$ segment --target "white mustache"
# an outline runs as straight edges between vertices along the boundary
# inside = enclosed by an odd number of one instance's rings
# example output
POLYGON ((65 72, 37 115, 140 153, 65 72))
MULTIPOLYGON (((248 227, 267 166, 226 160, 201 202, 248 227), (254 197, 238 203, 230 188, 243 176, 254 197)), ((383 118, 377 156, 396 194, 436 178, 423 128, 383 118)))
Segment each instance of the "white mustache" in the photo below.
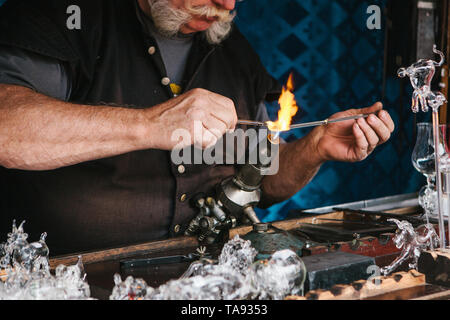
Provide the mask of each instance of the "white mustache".
POLYGON ((193 16, 204 16, 208 18, 218 17, 218 22, 230 22, 234 19, 235 15, 234 11, 233 13, 228 10, 222 9, 212 6, 202 6, 194 7, 189 4, 187 5, 186 6, 186 13, 187 13, 193 16))

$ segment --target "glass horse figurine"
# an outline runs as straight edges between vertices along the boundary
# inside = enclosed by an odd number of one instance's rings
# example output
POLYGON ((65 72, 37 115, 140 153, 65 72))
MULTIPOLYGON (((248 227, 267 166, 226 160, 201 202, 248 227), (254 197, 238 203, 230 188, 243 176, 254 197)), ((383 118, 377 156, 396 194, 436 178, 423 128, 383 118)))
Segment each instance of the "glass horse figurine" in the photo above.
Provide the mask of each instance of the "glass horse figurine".
POLYGON ((438 108, 448 101, 441 92, 431 92, 431 82, 435 74, 436 68, 442 66, 444 62, 444 54, 436 49, 436 45, 434 45, 433 52, 440 55, 441 59, 439 63, 432 60, 421 59, 409 67, 407 68, 401 68, 398 72, 398 76, 402 78, 408 76, 414 89, 412 103, 412 111, 415 113, 419 112, 419 105, 423 112, 428 112, 430 105, 433 109, 438 108))

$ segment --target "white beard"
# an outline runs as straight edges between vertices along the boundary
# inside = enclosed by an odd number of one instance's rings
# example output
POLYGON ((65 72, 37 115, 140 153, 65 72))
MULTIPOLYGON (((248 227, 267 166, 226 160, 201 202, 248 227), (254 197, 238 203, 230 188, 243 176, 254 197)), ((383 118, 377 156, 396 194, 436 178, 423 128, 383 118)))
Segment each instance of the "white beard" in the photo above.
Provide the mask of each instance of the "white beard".
POLYGON ((216 16, 220 19, 212 23, 210 27, 203 32, 207 40, 211 44, 219 44, 228 36, 231 30, 232 24, 235 14, 225 10, 220 10, 213 7, 208 7, 206 6, 194 8, 188 4, 185 10, 173 8, 170 4, 168 0, 147 0, 150 6, 152 19, 156 27, 161 34, 169 37, 173 37, 179 32, 181 27, 186 24, 195 16, 203 16, 212 17, 216 16))

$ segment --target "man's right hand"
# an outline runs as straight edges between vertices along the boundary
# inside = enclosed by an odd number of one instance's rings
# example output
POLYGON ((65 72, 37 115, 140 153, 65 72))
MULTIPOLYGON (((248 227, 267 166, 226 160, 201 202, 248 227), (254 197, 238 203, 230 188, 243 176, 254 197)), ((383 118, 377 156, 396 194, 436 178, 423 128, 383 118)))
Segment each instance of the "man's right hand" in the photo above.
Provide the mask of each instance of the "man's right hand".
POLYGON ((177 147, 186 147, 190 145, 196 145, 197 147, 206 148, 216 143, 226 132, 234 130, 237 123, 237 116, 235 106, 232 100, 228 98, 204 89, 193 89, 179 96, 159 105, 144 110, 145 117, 150 121, 149 141, 153 149, 171 150, 177 147), (190 135, 190 139, 184 139, 181 141, 174 141, 172 138, 173 133, 180 128, 190 135))
POLYGON ((195 89, 159 105, 146 109, 141 109, 104 106, 80 105, 55 99, 21 86, 0 84, 0 165, 6 168, 26 170, 51 170, 92 160, 101 159, 139 150, 152 149, 172 150, 176 147, 182 147, 178 141, 172 141, 172 136, 177 129, 181 129, 190 137, 182 141, 187 146, 201 142, 199 146, 204 148, 212 144, 226 132, 235 128, 237 117, 233 102, 226 97, 201 89, 195 89), (195 122, 200 129, 194 130, 195 122))

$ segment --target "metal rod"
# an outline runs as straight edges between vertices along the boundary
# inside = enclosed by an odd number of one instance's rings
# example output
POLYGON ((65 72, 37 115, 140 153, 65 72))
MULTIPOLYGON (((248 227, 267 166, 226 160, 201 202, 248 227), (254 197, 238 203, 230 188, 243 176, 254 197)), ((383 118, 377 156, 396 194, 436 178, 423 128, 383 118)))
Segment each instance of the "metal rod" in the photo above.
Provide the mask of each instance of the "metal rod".
POLYGON ((319 224, 299 223, 300 227, 306 229, 322 230, 325 231, 341 235, 364 235, 368 233, 389 231, 395 228, 395 226, 387 226, 363 229, 351 230, 345 230, 329 226, 326 226, 319 224))
POLYGON ((238 120, 238 122, 237 123, 241 125, 259 126, 267 127, 266 123, 257 121, 245 120, 238 120))
POLYGON ((292 130, 294 129, 303 128, 314 127, 324 125, 328 123, 328 119, 320 121, 316 121, 305 123, 295 124, 290 126, 291 131, 292 130))
POLYGON ((313 224, 316 224, 314 223, 316 220, 325 221, 338 222, 342 222, 342 224, 346 224, 365 225, 374 225, 386 227, 386 223, 381 223, 372 221, 368 221, 358 220, 360 221, 353 220, 337 219, 317 218, 313 218, 313 224))
MULTIPOLYGON (((412 223, 423 223, 423 220, 419 218, 400 214, 390 213, 379 211, 373 211, 357 209, 345 208, 336 207, 331 210, 337 211, 341 211, 349 213, 353 213, 358 214, 370 216, 378 216, 388 218, 394 218, 400 220, 404 220, 408 221, 412 223)), ((439 222, 436 219, 430 218, 431 223, 435 223, 439 222)))
POLYGON ((295 124, 290 127, 292 129, 302 128, 313 127, 321 125, 325 125, 331 123, 336 123, 350 120, 354 120, 362 118, 367 118, 371 114, 360 114, 358 115, 345 117, 341 118, 333 119, 327 119, 320 121, 316 121, 307 123, 299 124, 295 124))
MULTIPOLYGON (((290 130, 301 128, 316 127, 316 126, 325 125, 331 123, 336 123, 344 121, 360 119, 361 118, 366 118, 371 114, 360 114, 358 115, 352 116, 335 119, 327 119, 319 121, 315 121, 311 122, 296 124, 290 126, 290 130)), ((267 127, 267 124, 263 122, 258 121, 244 120, 238 120, 237 124, 245 125, 258 126, 263 127, 267 127)))
POLYGON ((443 217, 443 213, 441 209, 442 189, 441 174, 439 168, 439 125, 440 127, 439 120, 439 112, 438 108, 433 108, 432 119, 433 117, 433 133, 434 141, 435 163, 436 180, 437 202, 437 207, 439 224, 440 242, 440 247, 442 250, 446 248, 446 238, 444 221, 443 217))

